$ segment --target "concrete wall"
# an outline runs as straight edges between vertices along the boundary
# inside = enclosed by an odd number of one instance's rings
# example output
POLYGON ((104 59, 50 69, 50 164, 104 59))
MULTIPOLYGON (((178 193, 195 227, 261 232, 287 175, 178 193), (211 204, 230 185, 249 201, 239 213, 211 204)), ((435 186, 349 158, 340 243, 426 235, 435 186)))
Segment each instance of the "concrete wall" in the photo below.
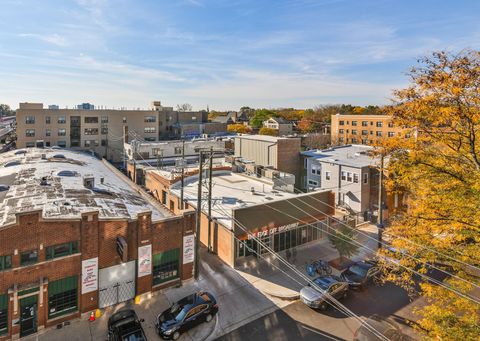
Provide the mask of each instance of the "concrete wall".
POLYGON ((250 139, 238 137, 235 137, 234 147, 235 149, 235 156, 239 156, 245 159, 253 161, 258 165, 265 166, 271 166, 277 169, 278 159, 278 146, 277 142, 267 141, 259 139, 259 140, 250 139))

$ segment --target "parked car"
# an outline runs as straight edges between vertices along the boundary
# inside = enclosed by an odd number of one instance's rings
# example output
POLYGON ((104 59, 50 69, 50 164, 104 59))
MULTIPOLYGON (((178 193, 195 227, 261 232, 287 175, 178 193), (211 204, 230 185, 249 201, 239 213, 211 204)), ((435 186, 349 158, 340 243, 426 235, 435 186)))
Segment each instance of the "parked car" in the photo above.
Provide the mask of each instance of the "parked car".
POLYGON ((144 320, 138 318, 134 310, 130 309, 125 309, 117 312, 110 317, 108 321, 108 341, 147 341, 146 337, 141 324, 144 320))
POLYGON ((175 340, 179 338, 181 334, 203 322, 210 322, 217 313, 218 311, 218 306, 213 295, 207 292, 199 292, 190 295, 173 304, 170 308, 159 314, 155 323, 157 331, 162 338, 175 340))
POLYGON ((373 315, 364 321, 366 324, 359 327, 354 334, 354 341, 371 341, 384 340, 380 336, 375 334, 371 329, 373 329, 384 336, 389 340, 394 341, 413 341, 413 339, 407 335, 401 332, 401 331, 396 323, 390 319, 383 318, 377 315, 373 315), (370 330, 366 325, 371 326, 370 330))
MULTIPOLYGON (((334 297, 335 299, 346 298, 349 287, 348 283, 344 281, 337 276, 330 275, 328 276, 321 276, 312 281, 322 290, 334 297)), ((300 292, 300 299, 308 306, 315 309, 325 310, 328 308, 329 302, 328 304, 329 298, 326 294, 321 292, 314 286, 309 284, 309 285, 302 288, 300 292)))
POLYGON ((349 267, 341 273, 341 277, 344 281, 348 282, 351 288, 363 288, 373 280, 379 275, 381 271, 375 262, 369 261, 361 261, 355 263, 349 267))

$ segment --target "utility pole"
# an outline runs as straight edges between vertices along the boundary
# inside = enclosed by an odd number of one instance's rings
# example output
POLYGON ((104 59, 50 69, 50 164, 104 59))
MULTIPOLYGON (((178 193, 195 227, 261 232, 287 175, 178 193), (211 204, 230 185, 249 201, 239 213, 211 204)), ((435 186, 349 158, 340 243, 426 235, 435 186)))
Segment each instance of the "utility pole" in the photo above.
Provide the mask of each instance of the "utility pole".
POLYGON ((199 244, 200 234, 201 216, 202 194, 202 183, 203 161, 203 153, 201 149, 199 152, 199 169, 198 178, 197 209, 196 224, 195 241, 194 276, 197 281, 199 277, 199 244))
POLYGON ((379 179, 378 206, 378 222, 377 226, 378 232, 378 248, 379 250, 382 246, 382 236, 384 227, 383 224, 383 197, 382 193, 383 189, 383 179, 384 159, 384 155, 382 150, 379 175, 379 179))
POLYGON ((135 140, 132 141, 134 149, 133 156, 133 167, 134 165, 133 180, 136 185, 136 168, 137 146, 137 141, 135 140))
POLYGON ((181 204, 181 208, 183 211, 184 207, 184 172, 185 154, 185 140, 182 140, 182 152, 181 179, 181 199, 180 197, 181 204))
POLYGON ((213 163, 213 147, 211 147, 210 150, 209 171, 209 180, 208 201, 208 252, 211 252, 211 232, 212 218, 211 211, 212 201, 211 203, 212 197, 212 183, 213 163))

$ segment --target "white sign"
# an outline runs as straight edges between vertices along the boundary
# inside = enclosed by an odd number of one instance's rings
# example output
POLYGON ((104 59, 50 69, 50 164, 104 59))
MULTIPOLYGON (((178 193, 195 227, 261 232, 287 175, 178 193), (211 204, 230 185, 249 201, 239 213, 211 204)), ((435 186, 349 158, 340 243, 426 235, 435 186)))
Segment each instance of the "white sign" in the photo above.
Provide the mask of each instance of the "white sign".
POLYGON ((152 274, 152 251, 151 244, 150 244, 138 248, 138 277, 141 277, 152 274))
POLYGON ((82 261, 82 294, 83 294, 98 290, 98 257, 82 261))
POLYGON ((185 264, 190 263, 194 261, 194 244, 195 240, 194 239, 194 235, 183 236, 183 264, 185 264))
POLYGON ((297 221, 296 223, 293 223, 285 225, 279 227, 275 227, 270 229, 256 232, 250 232, 248 235, 248 239, 259 238, 279 232, 283 232, 292 229, 296 228, 300 225, 297 221))

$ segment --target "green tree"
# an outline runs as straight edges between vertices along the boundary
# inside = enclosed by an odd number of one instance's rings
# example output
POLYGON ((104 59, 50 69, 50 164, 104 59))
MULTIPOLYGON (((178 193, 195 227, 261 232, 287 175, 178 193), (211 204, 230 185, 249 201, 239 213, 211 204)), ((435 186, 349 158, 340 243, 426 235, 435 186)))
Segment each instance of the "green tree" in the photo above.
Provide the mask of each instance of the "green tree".
MULTIPOLYGON (((474 287, 461 279, 480 285, 480 278, 472 275, 472 268, 464 264, 480 265, 480 64, 480 51, 466 50, 456 55, 440 51, 420 60, 418 65, 410 70, 411 83, 408 87, 394 92, 395 99, 391 111, 395 125, 415 128, 416 138, 396 138, 385 140, 382 146, 390 155, 388 172, 393 175, 386 183, 388 189, 403 188, 408 195, 408 210, 394 217, 387 233, 392 236, 392 245, 399 250, 418 259, 414 260, 404 257, 398 260, 405 266, 426 271, 429 264, 443 264, 457 276, 444 279, 445 284, 466 295, 474 293, 474 287), (459 259, 462 263, 451 260, 459 259)), ((425 281, 421 285, 421 292, 426 304, 417 311, 421 317, 417 325, 430 339, 447 340, 478 340, 480 333, 480 305, 438 285, 425 281)), ((415 275, 408 271, 403 271, 401 275, 389 274, 389 278, 405 285, 412 284, 415 275)))
POLYGON ((0 104, 0 117, 5 116, 11 116, 15 115, 15 112, 11 110, 10 106, 6 104, 0 104))
POLYGON ((359 248, 357 244, 353 243, 356 239, 357 233, 353 228, 346 226, 342 224, 336 229, 332 230, 332 232, 328 237, 330 242, 334 248, 338 251, 340 259, 340 263, 343 263, 344 259, 350 257, 356 253, 359 248))
POLYGON ((272 111, 267 109, 257 109, 252 117, 251 116, 250 122, 250 126, 254 128, 258 128, 262 127, 264 121, 271 117, 275 116, 275 112, 272 111))

